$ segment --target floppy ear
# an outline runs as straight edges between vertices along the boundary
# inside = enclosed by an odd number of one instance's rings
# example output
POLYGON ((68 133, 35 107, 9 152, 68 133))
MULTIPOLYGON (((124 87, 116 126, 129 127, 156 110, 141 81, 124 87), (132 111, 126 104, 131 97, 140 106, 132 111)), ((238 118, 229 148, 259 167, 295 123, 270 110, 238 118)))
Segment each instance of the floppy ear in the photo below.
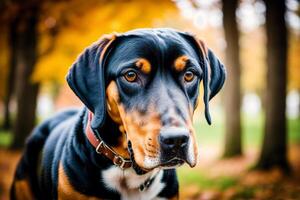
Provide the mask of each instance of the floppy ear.
POLYGON ((67 77, 67 81, 70 87, 73 91, 80 99, 84 103, 88 109, 94 113, 94 118, 92 119, 91 126, 94 130, 102 126, 104 122, 106 113, 105 86, 104 71, 105 61, 109 53, 111 45, 116 38, 116 35, 109 35, 105 36, 98 41, 94 43, 83 51, 75 62, 69 70, 67 77))
POLYGON ((203 101, 204 99, 205 111, 205 116, 207 121, 210 126, 211 123, 211 119, 209 109, 209 100, 210 100, 219 92, 223 85, 225 81, 226 75, 225 67, 224 66, 214 54, 210 49, 208 49, 203 41, 198 39, 194 36, 192 36, 194 40, 197 44, 198 50, 197 52, 200 58, 201 66, 203 70, 203 78, 204 94, 203 101))

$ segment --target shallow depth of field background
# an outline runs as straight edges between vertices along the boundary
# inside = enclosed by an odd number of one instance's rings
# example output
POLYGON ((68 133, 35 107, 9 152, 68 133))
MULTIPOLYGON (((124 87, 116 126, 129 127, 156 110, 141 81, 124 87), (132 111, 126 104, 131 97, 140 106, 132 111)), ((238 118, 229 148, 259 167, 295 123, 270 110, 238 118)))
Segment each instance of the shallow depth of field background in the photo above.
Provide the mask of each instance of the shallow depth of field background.
MULTIPOLYGON (((146 27, 170 27, 185 31, 193 32, 207 44, 230 70, 228 76, 239 77, 239 81, 231 77, 226 80, 239 86, 241 93, 236 97, 226 96, 231 93, 223 89, 210 103, 212 126, 206 125, 203 103, 195 113, 194 122, 197 132, 199 151, 199 164, 193 170, 186 166, 179 168, 180 192, 180 199, 300 199, 300 9, 298 0, 286 0, 285 23, 287 30, 287 54, 286 65, 278 66, 287 72, 287 82, 279 73, 275 79, 283 84, 287 90, 285 98, 286 134, 286 159, 289 167, 277 163, 268 167, 257 164, 267 157, 261 156, 266 124, 266 108, 275 102, 268 100, 266 93, 269 89, 267 82, 268 72, 267 58, 269 49, 267 48, 266 7, 264 1, 256 0, 231 1, 223 0, 179 0, 175 1, 163 0, 116 0, 112 1, 98 0, 85 1, 79 0, 36 1, 32 0, 27 1, 7 0, 0 3, 0 168, 0 200, 8 198, 8 191, 16 163, 19 158, 25 136, 29 134, 30 124, 37 124, 59 110, 69 107, 81 107, 81 103, 67 86, 65 79, 68 69, 83 49, 104 34, 146 27), (230 21, 237 21, 239 39, 225 38, 222 3, 226 3, 230 13, 235 13, 230 21), (231 43, 234 39, 237 44, 233 49, 238 51, 240 61, 237 65, 225 56, 231 43), (228 129, 230 118, 238 115, 240 113, 240 128, 228 129), (230 150, 225 146, 225 137, 238 142, 241 135, 241 144, 234 142, 229 146, 238 146, 230 150), (30 17, 37 21, 27 23, 30 17), (234 2, 238 2, 236 11, 234 2), (240 69, 240 74, 233 69, 240 69), (237 98, 240 100, 240 107, 237 102, 237 98), (230 106, 230 98, 234 98, 230 106), (17 113, 22 109, 22 115, 17 113)), ((274 121, 270 120, 271 125, 284 124, 284 120, 274 121)), ((273 159, 279 151, 274 151, 273 159)))

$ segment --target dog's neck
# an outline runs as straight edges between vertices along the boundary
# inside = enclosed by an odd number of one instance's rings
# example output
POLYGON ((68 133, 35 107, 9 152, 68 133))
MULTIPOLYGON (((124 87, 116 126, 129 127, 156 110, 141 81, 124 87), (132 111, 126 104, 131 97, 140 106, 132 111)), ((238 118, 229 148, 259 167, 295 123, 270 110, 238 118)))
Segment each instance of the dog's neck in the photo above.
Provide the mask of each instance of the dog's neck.
POLYGON ((111 147, 119 154, 124 157, 129 158, 127 147, 126 135, 119 130, 119 125, 114 122, 110 117, 111 116, 107 115, 106 119, 102 127, 97 130, 97 131, 99 135, 105 143, 111 147))
MULTIPOLYGON (((101 137, 97 130, 93 130, 91 126, 91 122, 93 118, 93 116, 92 112, 88 112, 88 119, 86 127, 85 134, 87 138, 90 143, 95 149, 97 153, 103 155, 107 158, 113 162, 113 164, 118 166, 122 169, 124 169, 132 167, 132 163, 131 159, 125 158, 114 150, 111 146, 107 145, 103 139, 101 137)), ((121 150, 125 149, 121 144, 121 150)), ((126 152, 123 153, 126 154, 126 152)))

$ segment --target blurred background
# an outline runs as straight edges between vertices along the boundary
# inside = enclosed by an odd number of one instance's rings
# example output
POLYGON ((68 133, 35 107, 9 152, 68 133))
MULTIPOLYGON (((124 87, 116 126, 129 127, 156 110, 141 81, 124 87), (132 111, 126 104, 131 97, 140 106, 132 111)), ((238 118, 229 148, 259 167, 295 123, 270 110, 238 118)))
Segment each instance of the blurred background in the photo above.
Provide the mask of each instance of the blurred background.
POLYGON ((212 125, 208 126, 204 118, 203 105, 195 112, 194 122, 197 132, 199 148, 199 164, 193 170, 186 166, 179 168, 180 190, 180 199, 300 199, 300 17, 300 9, 298 0, 163 0, 25 0, 0 0, 0 181, 0 200, 8 198, 8 193, 15 167, 27 137, 35 125, 59 110, 69 107, 81 107, 81 103, 70 90, 66 84, 65 77, 69 67, 83 49, 104 34, 114 32, 120 32, 143 27, 170 27, 194 33, 206 43, 226 65, 228 75, 224 90, 211 101, 212 125))

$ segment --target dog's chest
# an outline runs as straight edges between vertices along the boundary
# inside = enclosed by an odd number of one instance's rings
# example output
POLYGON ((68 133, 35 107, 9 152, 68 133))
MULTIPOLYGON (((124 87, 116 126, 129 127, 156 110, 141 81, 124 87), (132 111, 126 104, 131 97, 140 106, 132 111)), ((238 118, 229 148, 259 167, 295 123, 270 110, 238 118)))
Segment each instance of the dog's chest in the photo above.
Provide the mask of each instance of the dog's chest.
POLYGON ((108 190, 114 190, 120 193, 122 200, 147 200, 158 199, 157 195, 161 192, 165 185, 162 181, 163 171, 155 170, 144 175, 137 175, 132 168, 124 170, 122 170, 114 165, 108 169, 102 172, 103 181, 106 186, 108 190), (144 184, 148 179, 153 179, 148 187, 144 188, 144 190, 140 191, 140 186, 144 184))

